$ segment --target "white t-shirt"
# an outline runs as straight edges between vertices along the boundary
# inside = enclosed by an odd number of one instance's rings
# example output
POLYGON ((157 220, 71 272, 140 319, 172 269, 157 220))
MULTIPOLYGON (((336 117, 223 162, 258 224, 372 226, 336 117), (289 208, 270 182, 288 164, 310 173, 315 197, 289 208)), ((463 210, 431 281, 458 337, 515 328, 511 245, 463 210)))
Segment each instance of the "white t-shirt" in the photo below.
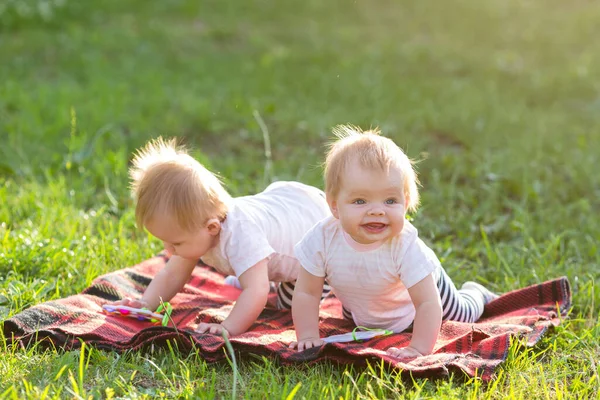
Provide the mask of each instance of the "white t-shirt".
POLYGON ((405 220, 403 230, 399 235, 376 246, 364 246, 356 242, 345 232, 336 218, 330 216, 313 227, 295 247, 295 255, 306 270, 313 275, 325 278, 343 305, 351 314, 356 325, 371 328, 389 329, 400 333, 414 321, 415 309, 407 290, 433 272, 436 283, 442 266, 433 251, 422 242, 415 227, 409 222, 405 220))
POLYGON ((306 232, 318 222, 331 214, 323 192, 317 188, 297 182, 275 182, 267 187, 263 192, 253 195, 235 198, 231 202, 226 218, 222 224, 218 245, 203 256, 201 260, 224 274, 239 276, 263 259, 268 258, 269 281, 288 282, 297 280, 300 264, 294 255, 293 246, 302 239, 306 232))

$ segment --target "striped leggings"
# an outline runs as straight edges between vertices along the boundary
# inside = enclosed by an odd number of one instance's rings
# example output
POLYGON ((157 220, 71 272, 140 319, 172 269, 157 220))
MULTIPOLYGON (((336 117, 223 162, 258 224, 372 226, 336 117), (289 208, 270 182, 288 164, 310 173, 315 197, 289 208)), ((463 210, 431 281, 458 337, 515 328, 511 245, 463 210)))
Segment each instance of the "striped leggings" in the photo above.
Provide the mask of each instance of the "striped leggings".
MULTIPOLYGON (((292 300, 295 287, 295 281, 293 282, 281 282, 277 289, 277 309, 292 309, 292 300)), ((329 285, 325 284, 324 283, 321 297, 321 301, 325 299, 330 293, 332 289, 329 285)))
MULTIPOLYGON (((465 290, 465 288, 458 290, 443 268, 440 271, 440 276, 437 282, 437 285, 441 300, 442 306, 442 319, 469 323, 477 321, 483 313, 486 301, 484 295, 478 290, 470 288, 465 290)), ((349 310, 342 306, 343 316, 344 318, 352 320, 352 316, 349 310)))

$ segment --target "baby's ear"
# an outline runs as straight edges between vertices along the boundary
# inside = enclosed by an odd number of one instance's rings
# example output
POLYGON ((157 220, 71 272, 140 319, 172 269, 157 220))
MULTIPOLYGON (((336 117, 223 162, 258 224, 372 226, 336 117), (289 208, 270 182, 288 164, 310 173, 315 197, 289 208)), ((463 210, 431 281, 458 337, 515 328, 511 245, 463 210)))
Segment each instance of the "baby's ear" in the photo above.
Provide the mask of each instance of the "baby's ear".
POLYGON ((207 221, 206 227, 208 230, 209 234, 215 236, 219 234, 221 229, 221 223, 218 218, 213 218, 207 221))
POLYGON ((333 216, 337 219, 339 219, 338 208, 336 199, 334 197, 327 195, 326 198, 326 200, 329 206, 331 212, 333 216))

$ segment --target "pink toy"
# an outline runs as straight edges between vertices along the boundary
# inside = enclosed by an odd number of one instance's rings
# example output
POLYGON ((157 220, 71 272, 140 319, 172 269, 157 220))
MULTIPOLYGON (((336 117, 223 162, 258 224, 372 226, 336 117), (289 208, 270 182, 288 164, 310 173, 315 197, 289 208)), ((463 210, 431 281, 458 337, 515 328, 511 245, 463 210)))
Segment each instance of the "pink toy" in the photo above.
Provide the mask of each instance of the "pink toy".
POLYGON ((153 323, 161 323, 163 319, 164 315, 152 312, 150 310, 142 308, 136 308, 127 306, 119 305, 115 306, 111 305, 102 305, 103 311, 111 315, 128 317, 135 318, 141 321, 149 321, 153 323))

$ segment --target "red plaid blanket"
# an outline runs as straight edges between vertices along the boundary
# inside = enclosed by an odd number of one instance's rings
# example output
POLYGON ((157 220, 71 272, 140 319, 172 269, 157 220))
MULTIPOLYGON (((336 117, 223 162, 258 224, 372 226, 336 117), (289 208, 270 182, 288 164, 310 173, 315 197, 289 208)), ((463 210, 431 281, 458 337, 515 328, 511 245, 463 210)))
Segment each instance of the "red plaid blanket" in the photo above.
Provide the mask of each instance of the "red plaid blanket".
MULTIPOLYGON (((364 342, 326 344, 320 348, 299 352, 289 349, 288 345, 295 337, 290 312, 267 307, 249 331, 229 340, 237 351, 277 357, 282 363, 313 362, 325 359, 344 364, 363 364, 368 360, 383 360, 388 366, 410 372, 415 376, 438 376, 447 374, 449 370, 460 370, 469 376, 478 376, 487 381, 493 378, 495 368, 506 359, 511 337, 520 337, 530 346, 536 343, 549 327, 557 326, 571 307, 571 295, 568 280, 562 277, 505 294, 488 305, 482 318, 475 324, 444 322, 433 354, 413 359, 400 360, 386 355, 385 349, 391 346, 406 346, 409 342, 412 334, 404 333, 375 338, 364 342)), ((134 266, 99 277, 83 293, 34 306, 4 321, 3 332, 8 341, 26 344, 40 342, 71 350, 80 346, 80 339, 98 348, 120 351, 144 348, 149 345, 164 345, 168 339, 176 341, 180 350, 187 352, 194 344, 208 362, 225 358, 224 339, 219 336, 195 333, 194 329, 200 321, 220 322, 227 316, 239 291, 223 284, 223 276, 204 266, 198 266, 183 291, 172 299, 172 318, 178 329, 102 313, 101 305, 126 296, 133 297, 140 296, 156 272, 165 265, 166 259, 159 255, 134 266)), ((338 299, 330 298, 321 307, 321 335, 327 336, 351 331, 354 327, 350 322, 341 318, 341 308, 338 299)))

